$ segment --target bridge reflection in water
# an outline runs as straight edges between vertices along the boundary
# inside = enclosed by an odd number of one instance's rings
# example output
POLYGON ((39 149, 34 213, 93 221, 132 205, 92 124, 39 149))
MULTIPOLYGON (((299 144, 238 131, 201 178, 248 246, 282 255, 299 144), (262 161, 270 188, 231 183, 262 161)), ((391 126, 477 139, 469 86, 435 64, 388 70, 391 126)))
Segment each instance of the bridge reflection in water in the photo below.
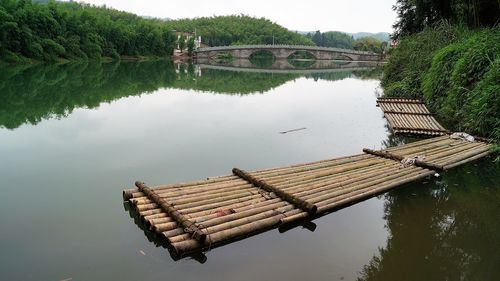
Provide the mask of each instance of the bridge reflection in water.
POLYGON ((271 62, 264 67, 258 65, 253 61, 249 59, 238 59, 218 61, 210 59, 199 59, 195 61, 201 69, 215 69, 233 71, 251 72, 293 74, 325 73, 344 71, 352 71, 372 69, 383 65, 383 62, 355 61, 316 60, 282 60, 284 59, 269 61, 271 62))

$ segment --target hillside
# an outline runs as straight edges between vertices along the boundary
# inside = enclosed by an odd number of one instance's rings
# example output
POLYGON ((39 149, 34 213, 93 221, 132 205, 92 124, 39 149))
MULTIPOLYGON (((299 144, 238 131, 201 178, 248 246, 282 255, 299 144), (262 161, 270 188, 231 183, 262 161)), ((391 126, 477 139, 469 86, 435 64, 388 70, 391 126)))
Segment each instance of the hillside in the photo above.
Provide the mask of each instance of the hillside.
POLYGON ((265 18, 255 18, 243 15, 233 15, 229 16, 203 17, 192 19, 183 19, 167 21, 166 24, 176 31, 189 32, 196 32, 197 36, 201 36, 203 42, 211 46, 235 45, 252 44, 282 44, 315 45, 312 41, 299 33, 291 31, 265 18))
POLYGON ((352 36, 355 40, 360 38, 367 37, 371 37, 383 42, 385 41, 389 41, 390 39, 390 34, 386 32, 371 33, 367 32, 359 32, 355 33, 346 33, 352 36))

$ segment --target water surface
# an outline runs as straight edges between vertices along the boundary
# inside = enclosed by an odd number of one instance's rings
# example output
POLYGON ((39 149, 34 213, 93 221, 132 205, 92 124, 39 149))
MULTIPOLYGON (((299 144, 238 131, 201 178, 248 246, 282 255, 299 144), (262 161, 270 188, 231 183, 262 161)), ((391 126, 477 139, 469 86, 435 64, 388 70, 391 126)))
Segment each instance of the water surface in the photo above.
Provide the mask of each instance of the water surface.
POLYGON ((129 216, 122 203, 121 190, 132 186, 134 180, 142 180, 151 185, 191 180, 230 173, 232 166, 250 170, 361 153, 363 147, 377 149, 411 140, 391 135, 381 112, 375 105, 376 95, 380 92, 377 71, 372 69, 330 69, 323 67, 314 71, 238 71, 231 66, 221 67, 172 63, 160 62, 60 65, 0 68, 0 187, 3 195, 0 207, 0 280, 7 280, 157 280, 161 279, 178 280, 358 280, 498 280, 500 259, 500 176, 498 166, 489 159, 455 169, 438 178, 414 184, 365 201, 316 220, 317 227, 314 232, 298 227, 282 234, 274 230, 209 251, 204 265, 190 258, 174 261, 166 249, 155 246, 129 216), (303 127, 307 129, 285 134, 279 132, 303 127))

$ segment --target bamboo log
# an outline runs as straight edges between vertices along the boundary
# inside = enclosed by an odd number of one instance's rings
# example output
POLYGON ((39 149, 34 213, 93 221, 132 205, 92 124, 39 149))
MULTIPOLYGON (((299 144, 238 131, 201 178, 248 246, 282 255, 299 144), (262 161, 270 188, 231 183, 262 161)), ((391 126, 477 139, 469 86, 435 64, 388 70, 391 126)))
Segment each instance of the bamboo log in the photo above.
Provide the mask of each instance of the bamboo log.
POLYGON ((300 181, 306 179, 311 178, 315 178, 343 172, 373 165, 380 163, 381 162, 380 158, 372 157, 367 159, 361 160, 353 163, 349 163, 344 165, 338 165, 331 167, 326 167, 319 169, 309 170, 297 173, 285 175, 281 175, 272 177, 258 177, 258 179, 264 180, 269 184, 273 185, 285 182, 289 183, 298 180, 300 181))
POLYGON ((262 220, 272 216, 281 215, 285 212, 296 208, 292 205, 288 205, 286 206, 261 212, 250 216, 246 216, 241 218, 218 224, 213 226, 204 228, 207 233, 215 233, 229 229, 239 227, 239 226, 254 222, 258 222, 262 220))
POLYGON ((256 176, 263 177, 268 177, 289 174, 293 174, 301 171, 305 171, 314 169, 318 169, 324 167, 330 167, 337 166, 349 163, 354 162, 368 158, 366 154, 357 155, 330 160, 315 162, 313 164, 301 165, 295 165, 281 169, 271 170, 267 170, 251 172, 251 174, 256 176))
MULTIPOLYGON (((277 225, 280 221, 280 218, 283 217, 283 213, 257 222, 253 222, 233 228, 222 231, 216 233, 210 234, 210 239, 205 241, 205 245, 218 243, 224 240, 228 240, 233 238, 261 230, 277 225)), ((201 248, 203 245, 197 242, 196 240, 191 239, 171 244, 177 253, 181 253, 195 250, 201 248)))
POLYGON ((197 206, 185 209, 182 209, 182 212, 186 214, 194 213, 196 212, 208 210, 212 210, 216 208, 218 208, 231 204, 240 203, 254 200, 258 198, 262 198, 265 200, 261 194, 256 194, 258 195, 254 195, 243 197, 238 198, 225 201, 213 203, 201 206, 197 206))
POLYGON ((260 194, 258 190, 256 189, 252 189, 254 190, 244 190, 218 197, 212 198, 206 199, 208 200, 191 201, 191 200, 187 203, 173 205, 180 210, 187 209, 193 207, 202 206, 214 203, 223 202, 230 200, 254 195, 258 195, 260 194))
MULTIPOLYGON (((281 207, 289 205, 289 203, 277 198, 276 199, 268 200, 250 206, 246 206, 239 208, 234 209, 235 213, 233 214, 222 216, 214 213, 204 217, 199 217, 194 219, 197 223, 201 223, 204 227, 215 225, 232 220, 255 214, 272 209, 281 207)), ((182 233, 181 234, 173 236, 168 237, 168 239, 171 243, 176 242, 182 241, 190 238, 190 234, 182 233)))
POLYGON ((288 224, 298 220, 303 219, 309 216, 307 212, 298 212, 300 213, 293 214, 285 217, 280 220, 280 224, 288 224))
MULTIPOLYGON (((381 151, 376 151, 369 149, 363 148, 363 152, 382 157, 399 161, 402 161, 405 157, 381 151)), ((430 163, 424 162, 419 160, 415 160, 414 165, 417 166, 424 168, 438 171, 442 171, 443 167, 439 165, 437 165, 430 163)))
POLYGON ((239 200, 230 200, 233 202, 223 202, 226 203, 212 208, 207 208, 203 210, 193 211, 189 211, 183 210, 184 213, 188 215, 193 219, 202 218, 200 217, 209 216, 215 214, 219 211, 222 210, 235 209, 239 208, 248 207, 263 202, 272 201, 260 196, 256 196, 255 198, 251 198, 243 201, 239 200))
POLYGON ((384 179, 395 174, 400 175, 398 166, 388 170, 383 171, 379 174, 372 173, 367 175, 346 180, 341 182, 331 183, 330 185, 326 185, 316 189, 304 190, 293 195, 299 196, 306 200, 310 200, 321 195, 326 195, 331 194, 338 191, 339 189, 344 190, 354 186, 358 187, 359 185, 370 184, 377 180, 381 178, 384 179))
POLYGON ((464 145, 456 146, 444 151, 443 151, 429 155, 426 160, 429 161, 435 161, 445 157, 452 156, 459 156, 471 150, 476 150, 476 149, 485 151, 485 149, 481 143, 464 143, 464 145))
MULTIPOLYGON (((200 185, 204 184, 211 183, 233 179, 237 179, 237 177, 230 175, 228 176, 227 176, 210 177, 206 179, 197 181, 187 182, 174 184, 162 185, 153 187, 149 187, 152 189, 157 190, 173 188, 186 187, 196 185, 200 185)), ((123 191, 123 195, 124 201, 126 201, 132 197, 128 197, 135 192, 139 192, 141 190, 137 189, 128 189, 123 191)))
POLYGON ((272 186, 261 180, 255 178, 249 174, 237 168, 233 168, 233 173, 241 178, 246 180, 251 183, 255 186, 259 188, 263 188, 269 192, 273 192, 279 197, 293 204, 302 209, 306 210, 308 213, 313 214, 316 212, 317 208, 316 206, 293 196, 283 191, 272 186))
POLYGON ((331 202, 327 202, 323 203, 321 207, 319 207, 320 212, 323 213, 335 208, 337 208, 345 204, 349 204, 363 199, 369 198, 383 192, 395 187, 398 186, 415 181, 416 181, 431 175, 435 172, 432 171, 424 170, 411 177, 408 177, 404 179, 384 184, 378 187, 365 190, 359 190, 356 194, 352 196, 338 201, 332 200, 331 202))
POLYGON ((491 152, 490 151, 486 151, 468 158, 465 158, 459 161, 450 163, 444 165, 444 169, 447 170, 455 167, 472 161, 488 156, 491 152))
POLYGON ((424 103, 420 100, 414 100, 409 99, 405 100, 378 100, 377 103, 382 104, 386 103, 403 104, 422 104, 424 103))
POLYGON ((425 128, 418 128, 398 126, 399 127, 393 127, 394 130, 416 130, 424 132, 431 132, 446 133, 450 133, 450 131, 448 130, 437 129, 425 128))
MULTIPOLYGON (((170 203, 178 204, 178 200, 192 200, 196 198, 202 198, 206 199, 210 196, 215 196, 217 193, 221 196, 232 192, 239 191, 246 189, 250 189, 251 184, 244 182, 246 184, 227 188, 223 187, 219 189, 216 189, 199 193, 191 193, 187 195, 183 196, 182 195, 178 196, 167 196, 161 193, 157 195, 163 198, 167 198, 170 203)), ((135 205, 147 204, 151 202, 147 196, 143 196, 145 197, 132 198, 128 200, 135 205)))
POLYGON ((416 115, 422 115, 427 116, 425 115, 431 116, 435 115, 434 113, 422 112, 413 112, 405 111, 391 110, 387 110, 383 112, 387 114, 399 114, 416 115))
POLYGON ((323 201, 356 191, 357 190, 372 186, 388 181, 398 178, 403 177, 415 172, 415 169, 421 169, 413 167, 414 168, 406 168, 400 171, 374 179, 371 181, 364 181, 362 184, 358 183, 350 184, 349 186, 336 190, 332 192, 323 192, 318 194, 314 194, 303 197, 310 202, 317 204, 323 201))
POLYGON ((148 187, 144 183, 140 182, 135 182, 136 186, 152 200, 153 200, 170 216, 187 230, 193 233, 193 237, 197 240, 203 242, 206 238, 206 234, 201 231, 198 227, 165 200, 156 194, 148 187))
POLYGON ((294 207, 287 202, 282 201, 274 204, 256 208, 241 212, 236 212, 236 213, 223 216, 204 221, 202 224, 207 230, 209 233, 215 231, 211 227, 223 224, 229 222, 238 220, 244 218, 251 218, 252 216, 262 214, 269 211, 286 207, 286 208, 291 207, 292 210, 294 207))
POLYGON ((319 179, 312 179, 297 183, 277 185, 277 187, 287 192, 294 193, 301 191, 312 190, 316 189, 328 184, 338 182, 343 182, 347 180, 351 180, 360 177, 370 176, 375 173, 379 173, 391 168, 400 166, 393 161, 387 160, 386 159, 387 163, 383 163, 376 165, 370 166, 369 168, 356 170, 333 175, 324 177, 319 179))

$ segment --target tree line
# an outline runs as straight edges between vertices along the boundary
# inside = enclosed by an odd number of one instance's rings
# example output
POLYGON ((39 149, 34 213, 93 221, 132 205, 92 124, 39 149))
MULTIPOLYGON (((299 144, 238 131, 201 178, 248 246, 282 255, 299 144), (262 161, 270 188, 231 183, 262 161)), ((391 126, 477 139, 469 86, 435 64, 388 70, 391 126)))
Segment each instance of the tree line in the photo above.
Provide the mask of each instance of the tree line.
MULTIPOLYGON (((203 38, 203 42, 211 46, 246 44, 290 44, 315 45, 311 40, 295 32, 290 31, 264 18, 254 18, 242 15, 198 18, 194 19, 168 20, 145 18, 129 13, 119 11, 102 6, 95 6, 82 3, 70 2, 15 0, 0 0, 0 61, 16 62, 33 60, 44 61, 52 61, 61 59, 72 60, 98 60, 104 57, 114 59, 122 57, 156 56, 160 57, 171 56, 178 43, 174 31, 195 33, 203 38)), ((182 42, 183 48, 188 47, 188 54, 193 52, 194 42, 182 42)))
POLYGON ((244 15, 232 15, 226 16, 203 17, 191 19, 168 20, 166 24, 174 30, 184 32, 195 32, 197 36, 201 36, 203 42, 210 46, 242 45, 259 44, 280 44, 303 45, 315 45, 311 40, 296 32, 292 32, 285 28, 264 18, 256 18, 244 15))
POLYGON ((460 25, 475 29, 483 27, 492 27, 499 24, 500 16, 500 1, 494 0, 443 0, 439 1, 423 0, 398 0, 392 9, 397 12, 398 19, 394 26, 394 32, 393 37, 398 38, 417 33, 421 31, 427 26, 432 26, 442 21, 445 21, 453 25, 460 25))
POLYGON ((45 3, 41 3, 24 0, 0 0, 0 57, 7 61, 18 61, 26 58, 38 60, 51 61, 58 59, 99 59, 103 57, 117 58, 121 56, 166 56, 172 53, 175 43, 175 38, 171 30, 162 21, 151 19, 145 19, 130 13, 122 12, 104 7, 98 7, 82 3, 49 1, 45 3))
POLYGON ((312 40, 315 45, 325 47, 332 47, 337 48, 352 49, 360 51, 367 51, 377 53, 383 53, 388 46, 388 42, 382 41, 377 39, 373 37, 363 37, 356 39, 353 38, 353 36, 342 32, 333 31, 323 32, 317 31, 314 33, 307 33, 306 37, 312 40))

